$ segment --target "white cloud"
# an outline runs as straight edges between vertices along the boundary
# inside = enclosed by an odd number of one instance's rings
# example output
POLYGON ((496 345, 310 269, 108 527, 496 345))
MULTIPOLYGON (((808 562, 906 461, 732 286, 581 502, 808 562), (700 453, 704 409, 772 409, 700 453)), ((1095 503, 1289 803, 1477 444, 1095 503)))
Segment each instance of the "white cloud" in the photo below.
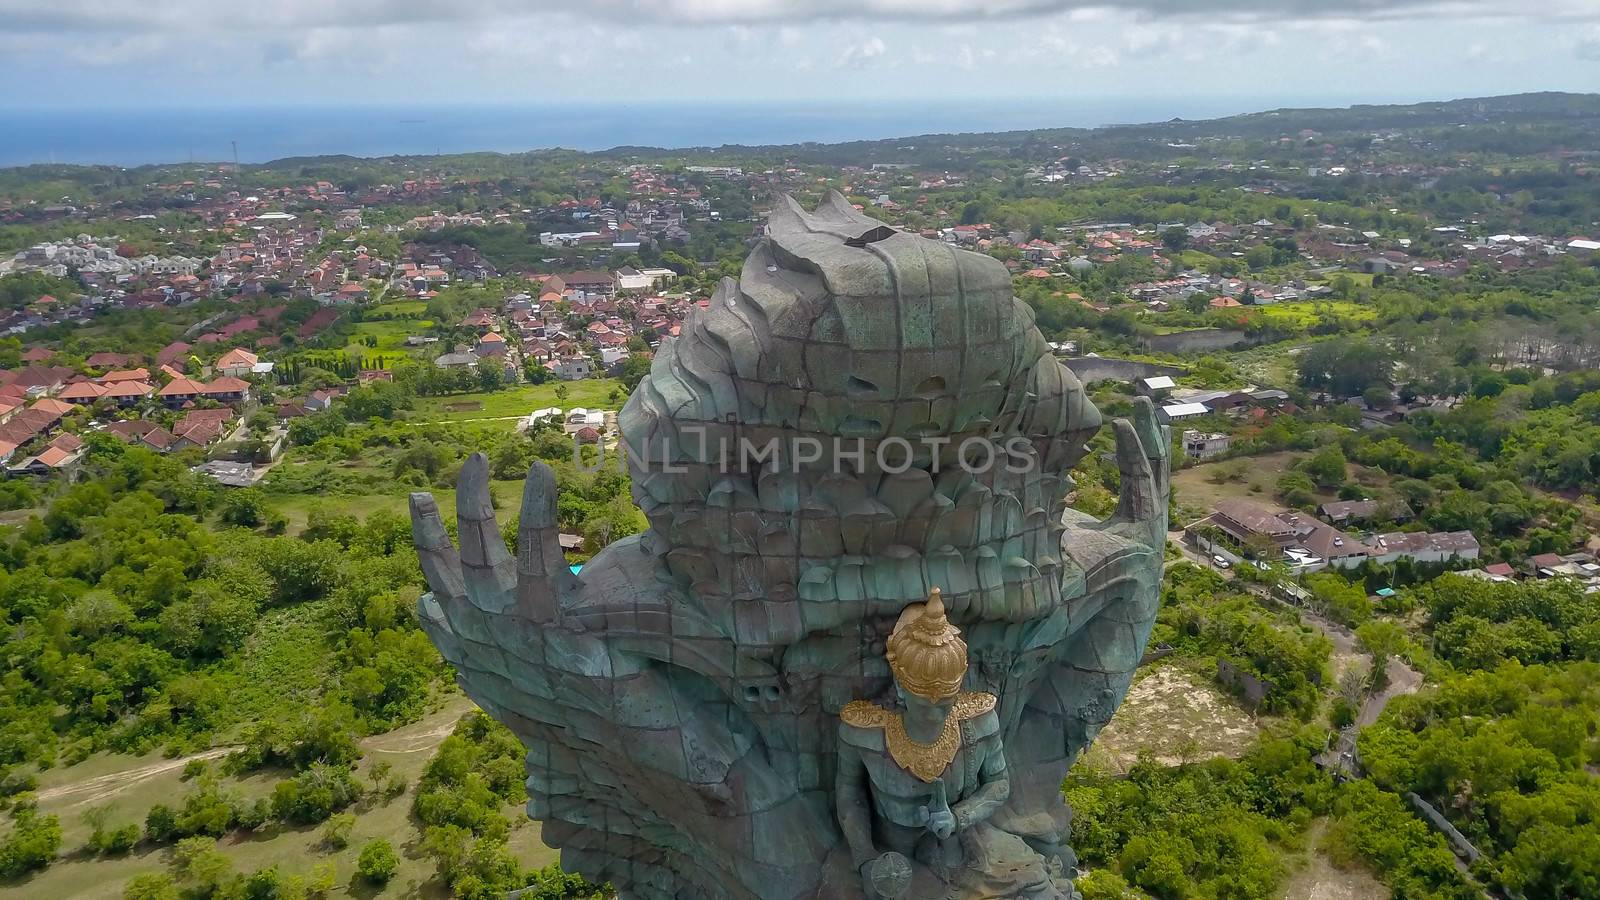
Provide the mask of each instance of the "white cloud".
POLYGON ((836 67, 844 68, 849 67, 863 67, 884 56, 887 51, 887 45, 880 37, 874 36, 862 41, 847 45, 840 53, 835 63, 836 67))
MULTIPOLYGON (((374 24, 537 21, 553 15, 630 24, 700 25, 859 20, 962 23, 1064 14, 1079 22, 1103 21, 1107 17, 1268 20, 1336 18, 1377 19, 1412 18, 1492 19, 1527 18, 1524 10, 1497 0, 1209 0, 983 0, 687 0, 340 0, 332 3, 320 0, 165 0, 156 3, 125 0, 0 0, 0 27, 48 31, 73 30, 250 31, 334 26, 369 27, 374 24)), ((1600 4, 1593 0, 1541 0, 1539 19, 1600 21, 1600 4)))
POLYGON ((1600 61, 1600 25, 1591 25, 1576 34, 1571 40, 1575 55, 1581 59, 1593 61, 1600 61))

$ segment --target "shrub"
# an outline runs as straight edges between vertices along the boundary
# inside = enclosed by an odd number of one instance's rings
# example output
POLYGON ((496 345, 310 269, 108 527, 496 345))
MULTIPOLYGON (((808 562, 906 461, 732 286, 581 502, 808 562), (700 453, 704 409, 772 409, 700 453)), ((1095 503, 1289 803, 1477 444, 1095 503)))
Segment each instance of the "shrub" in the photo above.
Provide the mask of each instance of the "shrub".
POLYGON ((134 876, 123 886, 123 900, 180 900, 181 895, 173 876, 164 872, 146 872, 134 876))
POLYGON ((164 804, 155 804, 147 813, 144 829, 146 838, 156 843, 169 843, 177 837, 177 820, 176 813, 169 807, 164 804))
POLYGON ((368 842, 359 853, 357 870, 359 875, 369 882, 380 885, 386 884, 398 871, 399 860, 390 842, 381 837, 368 842))
POLYGON ((41 815, 31 804, 20 806, 12 812, 12 828, 0 843, 0 877, 12 877, 45 868, 53 861, 61 843, 61 830, 58 818, 53 815, 41 815))
POLYGON ((323 830, 322 841, 326 846, 336 849, 342 849, 348 846, 350 834, 356 824, 356 818, 352 813, 343 812, 334 815, 329 818, 323 830))

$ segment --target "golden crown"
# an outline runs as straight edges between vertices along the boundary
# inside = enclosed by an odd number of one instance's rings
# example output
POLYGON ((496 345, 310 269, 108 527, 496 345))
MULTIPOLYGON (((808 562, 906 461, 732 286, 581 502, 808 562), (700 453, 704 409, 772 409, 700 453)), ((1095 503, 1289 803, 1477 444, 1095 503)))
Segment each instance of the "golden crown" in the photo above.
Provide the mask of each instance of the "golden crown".
POLYGON ((958 629, 947 619, 939 588, 934 587, 925 603, 908 606, 902 612, 887 643, 887 658, 896 681, 903 689, 926 700, 936 702, 950 698, 959 693, 967 668, 967 649, 958 629))

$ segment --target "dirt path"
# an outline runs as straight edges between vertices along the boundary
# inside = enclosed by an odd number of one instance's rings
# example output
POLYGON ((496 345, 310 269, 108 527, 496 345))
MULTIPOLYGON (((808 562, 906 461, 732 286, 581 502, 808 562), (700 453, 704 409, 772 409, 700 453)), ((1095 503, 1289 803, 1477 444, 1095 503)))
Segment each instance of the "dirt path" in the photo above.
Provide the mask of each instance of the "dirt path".
POLYGON ((86 780, 44 789, 35 794, 40 802, 62 798, 74 798, 81 794, 85 796, 70 805, 75 806, 96 802, 110 797, 138 782, 181 768, 191 761, 216 759, 238 749, 238 745, 228 745, 181 757, 161 761, 90 778, 86 780))
POLYGON ((451 719, 421 733, 400 734, 392 732, 363 739, 360 743, 364 750, 373 752, 405 754, 434 749, 454 730, 456 719, 451 719))
MULTIPOLYGON (((101 802, 136 784, 180 769, 191 761, 217 759, 239 749, 239 745, 224 745, 190 755, 138 765, 75 782, 42 789, 35 795, 39 801, 66 800, 68 808, 101 802)), ((376 753, 408 754, 433 750, 450 734, 461 715, 473 706, 464 698, 456 698, 436 712, 415 723, 387 733, 363 738, 358 742, 364 750, 376 753)))

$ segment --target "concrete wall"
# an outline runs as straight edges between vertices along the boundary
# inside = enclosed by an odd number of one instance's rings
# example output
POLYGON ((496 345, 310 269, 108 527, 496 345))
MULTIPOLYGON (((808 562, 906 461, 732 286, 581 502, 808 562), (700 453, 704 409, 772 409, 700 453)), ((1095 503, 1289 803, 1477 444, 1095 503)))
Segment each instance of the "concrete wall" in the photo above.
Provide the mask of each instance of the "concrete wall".
POLYGON ((1144 344, 1153 350, 1172 353, 1205 352, 1230 348, 1251 342, 1251 338, 1244 332, 1210 328, 1205 328, 1151 336, 1144 340, 1144 344))
POLYGON ((1069 357, 1062 360, 1085 385, 1106 381, 1119 381, 1132 383, 1140 378, 1164 375, 1175 377, 1185 374, 1185 370, 1178 367, 1138 361, 1103 357, 1069 357))
POLYGON ((1444 836, 1451 845, 1456 854, 1469 862, 1476 862, 1481 856, 1480 851, 1451 823, 1434 807, 1415 793, 1407 792, 1405 796, 1415 809, 1438 831, 1444 836))

